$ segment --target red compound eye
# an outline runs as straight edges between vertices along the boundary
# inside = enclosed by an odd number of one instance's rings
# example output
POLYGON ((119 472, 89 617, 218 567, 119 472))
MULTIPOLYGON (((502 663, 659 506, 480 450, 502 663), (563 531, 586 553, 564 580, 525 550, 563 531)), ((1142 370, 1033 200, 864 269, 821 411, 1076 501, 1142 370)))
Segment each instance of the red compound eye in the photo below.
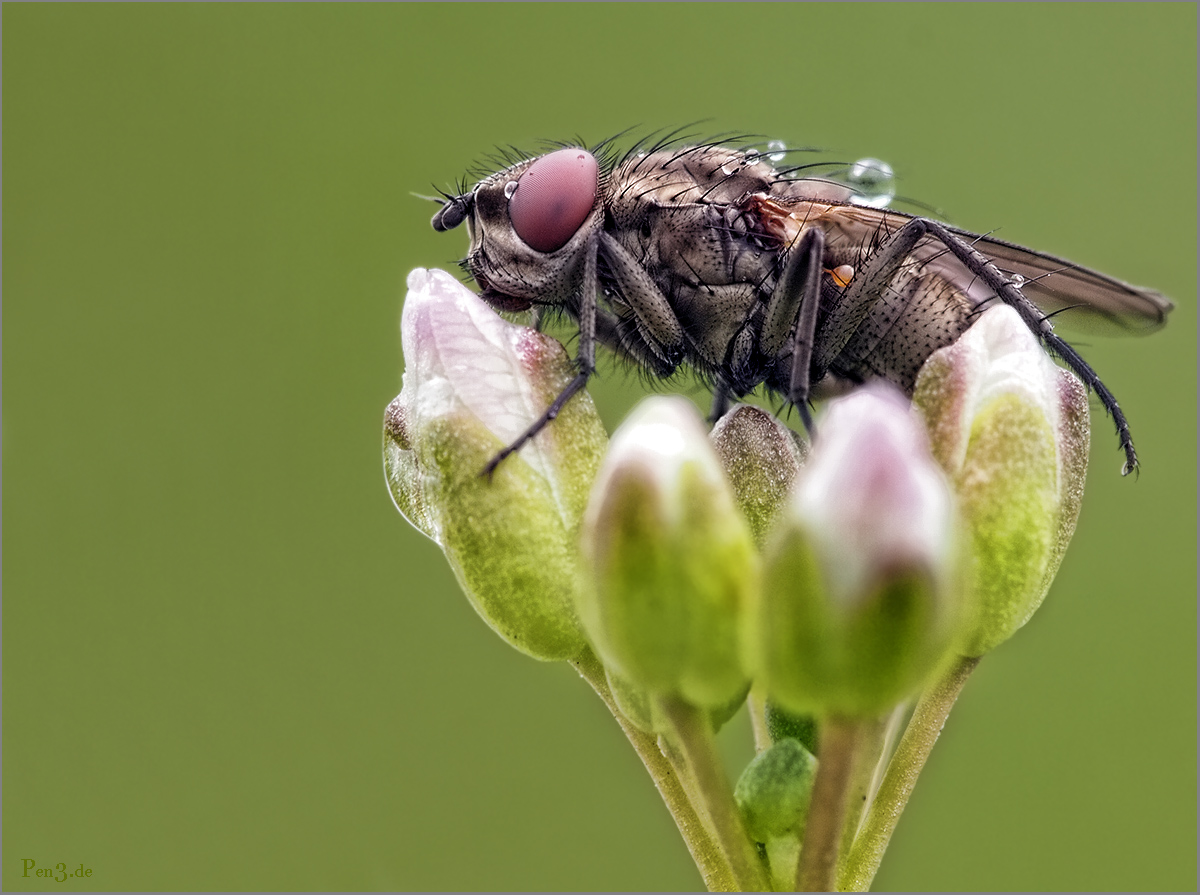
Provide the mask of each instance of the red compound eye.
POLYGON ((538 158, 519 179, 509 201, 510 220, 518 237, 533 249, 546 253, 555 251, 565 245, 579 229, 594 205, 598 187, 598 163, 594 156, 582 149, 561 149, 538 158))

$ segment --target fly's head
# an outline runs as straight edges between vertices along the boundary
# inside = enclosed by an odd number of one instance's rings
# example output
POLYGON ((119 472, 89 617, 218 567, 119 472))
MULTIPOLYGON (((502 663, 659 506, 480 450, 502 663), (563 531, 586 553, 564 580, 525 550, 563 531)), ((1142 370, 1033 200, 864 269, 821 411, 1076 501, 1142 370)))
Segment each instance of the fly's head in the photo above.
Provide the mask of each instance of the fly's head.
POLYGON ((567 304, 574 296, 591 238, 603 225, 600 170, 596 157, 584 149, 566 148, 513 165, 480 181, 469 193, 450 197, 432 220, 432 227, 441 233, 467 221, 470 244, 466 265, 482 290, 481 297, 498 310, 515 311, 528 309, 532 304, 567 304))

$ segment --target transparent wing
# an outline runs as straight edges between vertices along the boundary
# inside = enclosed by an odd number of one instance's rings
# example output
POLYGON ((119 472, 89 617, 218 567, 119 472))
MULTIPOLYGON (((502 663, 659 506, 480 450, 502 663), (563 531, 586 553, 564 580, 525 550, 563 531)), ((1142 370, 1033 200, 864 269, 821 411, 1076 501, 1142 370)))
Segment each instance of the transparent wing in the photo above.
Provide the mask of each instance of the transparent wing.
POLYGON ((1064 311, 1055 320, 1073 327, 1104 334, 1144 334, 1152 332, 1164 325, 1173 303, 1156 291, 1132 285, 1057 257, 1037 252, 990 237, 979 237, 963 231, 954 230, 989 259, 1003 272, 1024 278, 1023 293, 1049 315, 1064 311))
MULTIPOLYGON (((948 228, 991 260, 1003 273, 1024 279, 1020 288, 1038 307, 1068 329, 1104 335, 1139 335, 1153 332, 1164 325, 1173 303, 1156 291, 1132 285, 1063 259, 992 238, 953 228, 948 228)), ((823 227, 829 241, 866 247, 876 245, 915 216, 908 214, 852 205, 829 205, 826 197, 794 196, 779 199, 795 222, 823 227)), ((927 237, 913 254, 979 303, 995 296, 933 237, 927 237)))

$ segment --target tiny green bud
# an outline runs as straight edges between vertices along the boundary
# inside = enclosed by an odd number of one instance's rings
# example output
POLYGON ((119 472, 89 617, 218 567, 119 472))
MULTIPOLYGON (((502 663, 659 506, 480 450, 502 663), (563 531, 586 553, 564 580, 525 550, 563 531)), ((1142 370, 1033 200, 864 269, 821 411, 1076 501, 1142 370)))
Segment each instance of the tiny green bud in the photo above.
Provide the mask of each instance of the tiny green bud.
POLYGON ((513 646, 538 659, 570 659, 587 646, 574 608, 579 577, 577 539, 582 512, 607 439, 589 396, 582 394, 569 401, 556 421, 516 454, 506 459, 490 478, 480 474, 488 460, 525 430, 572 378, 573 370, 561 344, 533 330, 508 323, 444 271, 417 269, 410 274, 401 327, 406 366, 403 391, 386 409, 384 433, 385 474, 396 506, 412 524, 442 547, 465 593, 484 620, 513 646))
POLYGON ((648 733, 660 733, 667 729, 665 720, 661 717, 654 700, 646 691, 631 682, 609 665, 605 670, 605 675, 610 691, 617 706, 623 716, 639 729, 648 733))
POLYGON ((743 688, 739 691, 724 704, 709 709, 709 719, 715 733, 720 730, 727 722, 732 719, 746 702, 751 686, 751 681, 747 680, 743 688))
POLYGON ((709 436, 728 476, 738 505, 747 519, 756 544, 762 545, 807 456, 808 445, 773 415, 751 405, 742 404, 734 407, 717 422, 709 436))
POLYGON ((589 574, 581 593, 580 616, 601 659, 636 685, 656 695, 678 696, 695 705, 713 708, 726 705, 744 690, 749 677, 746 659, 747 626, 757 590, 757 561, 750 534, 695 408, 683 398, 654 397, 640 404, 615 434, 591 495, 584 521, 583 550, 589 574))
POLYGON ((790 737, 797 740, 812 753, 816 754, 819 740, 817 719, 812 714, 799 714, 790 712, 767 700, 765 707, 765 719, 770 739, 774 742, 790 737))
MULTIPOLYGON (((670 731, 670 726, 660 709, 657 701, 647 692, 619 674, 611 665, 605 668, 606 679, 611 693, 622 715, 638 728, 649 733, 664 733, 670 731)), ((737 712, 745 702, 750 686, 748 681, 746 686, 724 705, 708 709, 708 717, 714 733, 719 731, 737 712)))
POLYGON ((967 656, 980 656, 994 648, 1025 624, 1040 605, 1054 577, 1074 531, 1080 509, 1087 464, 1089 421, 1086 389, 1072 373, 1055 365, 1013 309, 1000 305, 988 310, 960 340, 930 356, 919 377, 913 401, 927 421, 935 456, 953 480, 969 536, 977 613, 961 651, 967 656))
POLYGON ((810 802, 817 761, 811 752, 795 738, 783 738, 756 756, 745 768, 735 787, 735 799, 742 813, 748 834, 757 842, 764 843, 781 836, 802 834, 810 802))
POLYGON ((948 484, 930 455, 923 430, 900 392, 878 382, 832 402, 818 428, 819 438, 766 546, 761 628, 767 695, 789 711, 858 717, 879 714, 916 691, 948 655, 961 611, 962 596, 955 531, 956 518, 948 484))

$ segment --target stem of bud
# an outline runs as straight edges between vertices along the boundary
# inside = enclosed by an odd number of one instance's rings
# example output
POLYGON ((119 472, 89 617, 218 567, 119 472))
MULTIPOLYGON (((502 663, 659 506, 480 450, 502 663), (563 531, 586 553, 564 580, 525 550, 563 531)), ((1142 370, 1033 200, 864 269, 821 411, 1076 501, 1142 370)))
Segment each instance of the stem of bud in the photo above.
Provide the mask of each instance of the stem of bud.
POLYGON ((696 778, 698 793, 712 822, 719 846, 732 866, 736 891, 770 891, 764 867, 747 835, 731 789, 718 756, 707 715, 701 710, 676 697, 664 697, 661 702, 664 715, 671 727, 672 738, 682 754, 684 760, 696 778))
POLYGON ((737 891, 740 887, 729 864, 694 808, 678 774, 659 748, 655 737, 637 728, 623 716, 616 704, 609 689, 603 666, 591 650, 586 651, 571 663, 604 702, 620 726, 646 768, 672 816, 709 891, 737 891))
POLYGON ((796 875, 796 891, 835 892, 838 853, 847 810, 856 757, 866 722, 854 718, 831 716, 822 720, 817 774, 813 787, 812 800, 796 875))
POLYGON ((971 673, 979 662, 979 657, 959 657, 933 686, 928 688, 922 696, 889 764, 885 775, 838 881, 840 891, 867 891, 879 867, 895 827, 929 755, 941 732, 956 700, 971 673))

